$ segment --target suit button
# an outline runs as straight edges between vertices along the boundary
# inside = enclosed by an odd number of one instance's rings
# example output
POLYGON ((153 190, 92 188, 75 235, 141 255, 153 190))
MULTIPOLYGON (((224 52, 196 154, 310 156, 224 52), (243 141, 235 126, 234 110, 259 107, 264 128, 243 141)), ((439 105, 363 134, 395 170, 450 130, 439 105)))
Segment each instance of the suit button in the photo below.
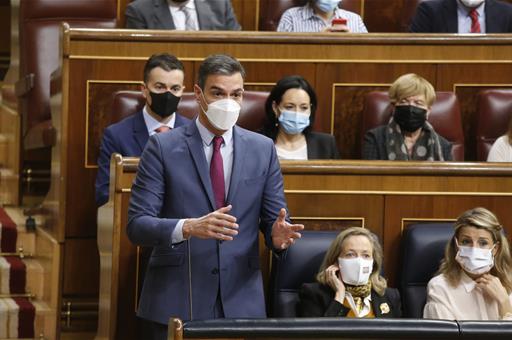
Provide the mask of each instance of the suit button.
POLYGON ((219 272, 218 268, 214 268, 211 272, 213 275, 217 275, 219 272))

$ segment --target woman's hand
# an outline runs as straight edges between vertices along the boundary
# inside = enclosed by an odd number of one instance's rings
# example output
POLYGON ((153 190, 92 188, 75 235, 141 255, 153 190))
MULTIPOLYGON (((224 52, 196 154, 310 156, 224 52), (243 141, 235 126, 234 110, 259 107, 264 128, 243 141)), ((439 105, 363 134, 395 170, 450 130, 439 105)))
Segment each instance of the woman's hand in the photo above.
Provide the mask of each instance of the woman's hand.
POLYGON ((490 274, 484 274, 475 280, 478 287, 489 297, 497 301, 501 317, 502 317, 508 313, 512 313, 512 305, 508 294, 505 288, 502 284, 498 277, 494 276, 490 274))
POLYGON ((342 304, 344 300, 345 296, 345 287, 340 277, 340 270, 338 266, 333 264, 328 267, 325 271, 326 280, 328 284, 335 292, 335 300, 342 304))

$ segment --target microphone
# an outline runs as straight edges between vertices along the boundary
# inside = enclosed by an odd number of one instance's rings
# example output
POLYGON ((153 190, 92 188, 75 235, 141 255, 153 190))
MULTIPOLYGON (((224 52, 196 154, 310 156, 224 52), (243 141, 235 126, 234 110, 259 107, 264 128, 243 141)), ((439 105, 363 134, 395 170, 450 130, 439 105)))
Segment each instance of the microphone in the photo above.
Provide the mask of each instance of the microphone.
POLYGON ((192 286, 192 275, 191 254, 191 241, 192 237, 189 237, 187 246, 188 254, 188 275, 189 295, 189 319, 193 321, 193 307, 192 286))

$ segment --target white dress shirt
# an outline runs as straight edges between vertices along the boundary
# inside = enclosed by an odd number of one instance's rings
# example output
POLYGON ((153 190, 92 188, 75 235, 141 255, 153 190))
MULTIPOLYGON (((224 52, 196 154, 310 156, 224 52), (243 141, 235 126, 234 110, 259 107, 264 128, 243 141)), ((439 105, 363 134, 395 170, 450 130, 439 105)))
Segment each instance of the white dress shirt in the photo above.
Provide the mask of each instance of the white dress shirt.
MULTIPOLYGON (((471 29, 472 23, 471 17, 469 15, 471 9, 466 7, 458 0, 457 3, 458 28, 458 33, 464 34, 467 33, 471 33, 471 29)), ((477 8, 478 20, 480 25, 481 33, 486 33, 485 9, 485 2, 477 8)))
POLYGON ((171 116, 170 120, 165 124, 162 123, 157 120, 148 113, 147 109, 147 105, 145 105, 143 109, 143 116, 148 132, 149 136, 151 136, 157 132, 155 130, 162 126, 167 126, 172 129, 175 125, 176 118, 176 114, 174 112, 171 116))
POLYGON ((279 159, 282 160, 306 160, 308 159, 307 154, 307 145, 305 142, 305 144, 296 150, 290 151, 282 148, 276 145, 276 151, 279 159))
POLYGON ((169 0, 169 7, 171 14, 176 30, 185 30, 186 25, 185 18, 186 18, 185 14, 181 8, 183 6, 190 11, 194 17, 195 30, 199 30, 198 22, 199 24, 195 3, 193 0, 188 1, 185 5, 182 3, 177 3, 171 0, 169 0))
MULTIPOLYGON (((464 273, 462 273, 460 283, 455 287, 451 286, 446 278, 443 274, 433 277, 428 284, 427 293, 427 301, 424 310, 423 317, 431 319, 463 320, 500 320, 499 308, 496 300, 488 298, 480 289, 476 287, 476 282, 464 273)), ((504 320, 512 319, 512 315, 507 315, 504 320)), ((512 303, 512 293, 509 297, 512 303)))
MULTIPOLYGON (((222 135, 224 142, 222 143, 220 151, 223 159, 223 164, 225 187, 225 192, 226 198, 228 194, 233 162, 233 152, 234 148, 233 141, 233 128, 231 128, 222 135)), ((211 160, 213 153, 213 139, 215 135, 202 125, 198 118, 195 123, 199 131, 202 141, 203 149, 208 165, 208 170, 210 167, 211 160)), ((172 243, 178 243, 184 240, 182 230, 185 219, 182 219, 178 221, 172 234, 172 243)), ((228 205, 230 202, 227 202, 228 205)))
POLYGON ((512 162, 512 146, 509 141, 508 135, 504 135, 499 137, 492 146, 488 155, 487 162, 512 162))

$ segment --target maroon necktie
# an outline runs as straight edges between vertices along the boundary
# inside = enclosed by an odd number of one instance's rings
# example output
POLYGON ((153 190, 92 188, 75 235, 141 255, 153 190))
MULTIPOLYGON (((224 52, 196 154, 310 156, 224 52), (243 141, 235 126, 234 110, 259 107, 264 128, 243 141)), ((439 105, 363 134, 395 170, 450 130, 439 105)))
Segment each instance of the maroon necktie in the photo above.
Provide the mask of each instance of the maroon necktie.
POLYGON ((154 130, 157 134, 158 133, 166 132, 171 130, 171 128, 165 125, 163 125, 154 130))
POLYGON ((223 137, 219 136, 215 136, 213 139, 213 152, 210 165, 210 177, 214 194, 215 199, 216 209, 220 209, 220 208, 225 206, 225 186, 223 165, 223 161, 220 149, 223 142, 223 137))
POLYGON ((471 33, 481 33, 481 29, 480 24, 478 18, 478 13, 475 7, 472 10, 471 8, 469 15, 471 19, 471 33))

